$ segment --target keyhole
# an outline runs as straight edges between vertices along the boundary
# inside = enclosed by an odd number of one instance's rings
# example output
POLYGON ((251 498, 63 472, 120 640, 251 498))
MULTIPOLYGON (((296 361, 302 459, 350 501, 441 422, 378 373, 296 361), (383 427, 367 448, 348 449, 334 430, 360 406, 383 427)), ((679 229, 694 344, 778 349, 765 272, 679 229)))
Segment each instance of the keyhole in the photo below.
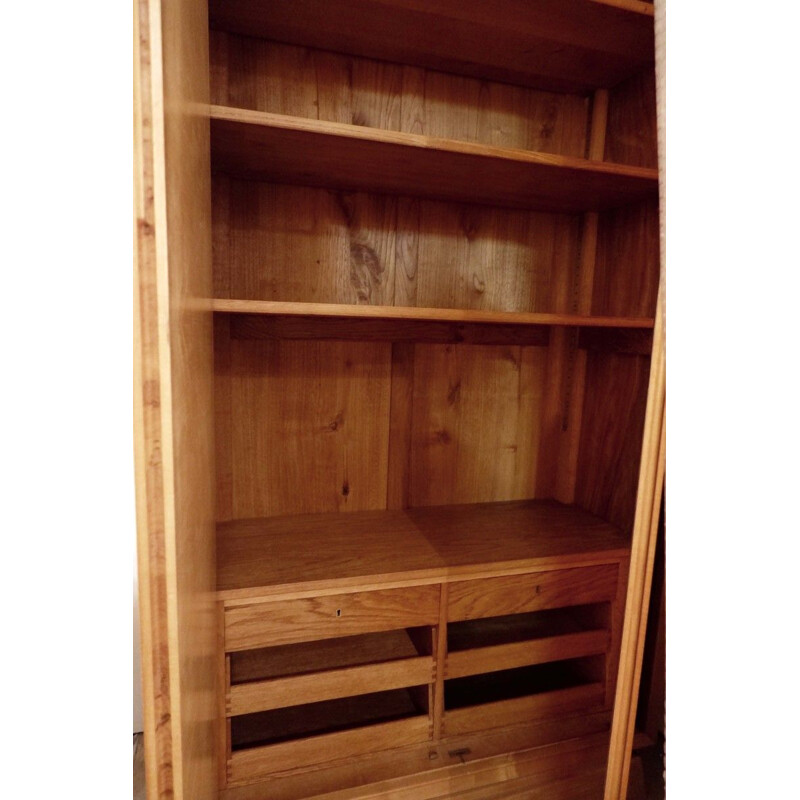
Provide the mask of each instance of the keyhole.
POLYGON ((336 617, 341 617, 341 609, 337 609, 336 612, 336 617))

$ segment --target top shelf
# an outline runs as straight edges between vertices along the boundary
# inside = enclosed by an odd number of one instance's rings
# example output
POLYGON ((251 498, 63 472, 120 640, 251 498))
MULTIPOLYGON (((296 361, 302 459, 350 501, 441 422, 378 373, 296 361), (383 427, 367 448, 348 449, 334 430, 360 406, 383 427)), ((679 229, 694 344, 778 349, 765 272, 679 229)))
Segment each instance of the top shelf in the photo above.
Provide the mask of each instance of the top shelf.
POLYGON ((384 0, 209 0, 210 24, 217 29, 284 42, 553 91, 582 93, 613 86, 653 63, 654 43, 653 16, 644 3, 627 0, 534 0, 384 0))
POLYGON ((657 170, 425 136, 214 105, 210 106, 212 168, 239 177, 318 186, 349 191, 369 191, 420 196, 435 199, 571 213, 619 206, 657 195, 657 170))

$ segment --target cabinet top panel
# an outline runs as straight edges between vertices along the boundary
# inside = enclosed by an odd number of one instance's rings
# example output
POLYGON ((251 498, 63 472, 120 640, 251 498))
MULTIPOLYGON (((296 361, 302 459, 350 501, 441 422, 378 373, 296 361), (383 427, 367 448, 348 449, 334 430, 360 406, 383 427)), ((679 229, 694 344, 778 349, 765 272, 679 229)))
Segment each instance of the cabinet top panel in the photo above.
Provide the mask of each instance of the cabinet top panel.
POLYGON ((611 87, 654 62, 653 16, 589 0, 388 0, 210 0, 210 26, 220 30, 477 77, 560 92, 585 93, 601 87, 611 87))

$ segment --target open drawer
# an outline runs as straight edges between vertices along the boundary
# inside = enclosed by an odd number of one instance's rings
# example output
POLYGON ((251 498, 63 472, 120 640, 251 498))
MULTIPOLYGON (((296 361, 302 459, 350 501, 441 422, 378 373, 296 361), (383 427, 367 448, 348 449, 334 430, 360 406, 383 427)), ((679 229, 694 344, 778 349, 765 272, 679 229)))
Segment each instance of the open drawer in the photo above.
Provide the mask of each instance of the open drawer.
POLYGON ((422 627, 382 632, 230 653, 229 658, 229 690, 226 710, 229 717, 293 706, 301 697, 305 704, 427 684, 433 682, 433 628, 422 627))
POLYGON ((603 706, 605 690, 604 671, 604 656, 595 656, 523 667, 460 678, 445 681, 443 728, 444 735, 449 737, 492 728, 529 722, 576 710, 588 710, 603 706))
POLYGON ((423 742, 431 738, 429 713, 430 691, 428 686, 416 686, 314 703, 309 703, 231 718, 230 730, 232 751, 228 767, 228 778, 231 783, 247 782, 261 776, 423 742))
POLYGON ((579 606, 486 618, 450 623, 447 628, 447 656, 445 664, 445 677, 451 679, 586 656, 606 653, 610 643, 610 603, 600 603, 579 606))

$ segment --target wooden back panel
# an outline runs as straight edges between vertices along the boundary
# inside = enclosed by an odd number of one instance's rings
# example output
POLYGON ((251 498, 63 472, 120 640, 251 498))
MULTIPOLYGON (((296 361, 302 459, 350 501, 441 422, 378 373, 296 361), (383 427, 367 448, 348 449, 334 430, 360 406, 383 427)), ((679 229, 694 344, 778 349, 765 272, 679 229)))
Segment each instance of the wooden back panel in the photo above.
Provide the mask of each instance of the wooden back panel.
POLYGON ((584 157, 588 104, 586 97, 572 94, 560 94, 463 77, 430 70, 238 36, 212 31, 212 103, 301 117, 567 155, 584 157))

